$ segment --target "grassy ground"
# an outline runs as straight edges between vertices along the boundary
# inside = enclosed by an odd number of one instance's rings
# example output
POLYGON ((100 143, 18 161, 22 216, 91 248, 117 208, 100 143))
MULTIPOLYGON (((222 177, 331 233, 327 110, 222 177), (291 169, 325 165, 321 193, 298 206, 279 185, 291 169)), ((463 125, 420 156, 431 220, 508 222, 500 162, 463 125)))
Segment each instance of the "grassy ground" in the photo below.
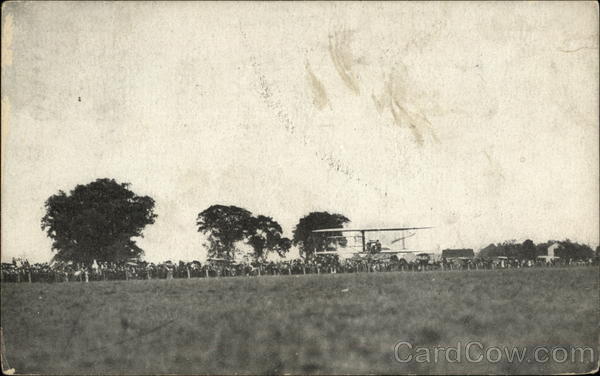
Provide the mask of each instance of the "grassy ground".
POLYGON ((481 342, 484 350, 489 346, 525 346, 532 351, 535 346, 591 346, 597 360, 599 335, 598 267, 457 272, 382 273, 177 280, 44 284, 4 284, 1 289, 2 325, 8 362, 20 373, 391 373, 520 373, 583 372, 596 367, 589 362, 537 362, 480 361, 451 363, 442 358, 428 363, 411 362, 400 363, 394 359, 394 345, 400 341, 410 342, 414 347, 455 346, 473 341, 481 342))

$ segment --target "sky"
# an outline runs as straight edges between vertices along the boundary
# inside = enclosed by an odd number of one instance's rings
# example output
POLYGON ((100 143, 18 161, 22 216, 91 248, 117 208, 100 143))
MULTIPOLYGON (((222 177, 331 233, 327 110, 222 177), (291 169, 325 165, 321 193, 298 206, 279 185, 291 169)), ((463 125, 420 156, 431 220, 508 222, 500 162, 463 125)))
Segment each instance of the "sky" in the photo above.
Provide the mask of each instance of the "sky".
POLYGON ((494 241, 569 239, 596 246, 599 242, 598 5, 592 2, 444 3, 263 3, 14 2, 2 4, 2 262, 20 256, 34 262, 51 260, 51 243, 39 226, 47 197, 103 177, 131 183, 132 191, 155 198, 157 219, 138 241, 148 261, 203 259, 205 252, 203 236, 195 229, 196 214, 213 204, 234 205, 277 219, 289 238, 299 218, 315 210, 345 214, 355 226, 435 226, 406 241, 409 247, 430 251, 452 248, 480 248, 494 241))

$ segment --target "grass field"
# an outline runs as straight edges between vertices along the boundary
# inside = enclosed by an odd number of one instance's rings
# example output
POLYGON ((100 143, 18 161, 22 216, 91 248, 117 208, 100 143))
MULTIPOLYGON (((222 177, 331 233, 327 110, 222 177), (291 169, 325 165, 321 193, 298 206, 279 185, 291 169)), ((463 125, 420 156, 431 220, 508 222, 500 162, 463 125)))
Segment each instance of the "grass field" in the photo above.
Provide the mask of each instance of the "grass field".
POLYGON ((289 373, 535 373, 591 371, 596 365, 590 362, 510 362, 506 360, 451 363, 442 358, 430 363, 409 362, 401 363, 394 359, 394 346, 401 340, 416 346, 456 346, 458 342, 478 341, 484 346, 526 346, 528 351, 536 346, 590 346, 597 360, 599 335, 598 267, 457 272, 386 273, 259 277, 48 284, 3 284, 1 289, 3 333, 8 363, 20 373, 289 373))

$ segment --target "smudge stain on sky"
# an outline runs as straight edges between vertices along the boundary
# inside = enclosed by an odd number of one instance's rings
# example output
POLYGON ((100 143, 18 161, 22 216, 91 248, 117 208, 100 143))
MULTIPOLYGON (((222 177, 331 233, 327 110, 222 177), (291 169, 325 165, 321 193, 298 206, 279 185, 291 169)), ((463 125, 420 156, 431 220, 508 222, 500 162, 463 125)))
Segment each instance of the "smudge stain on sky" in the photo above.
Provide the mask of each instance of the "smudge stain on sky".
POLYGON ((402 85, 404 80, 391 73, 386 83, 385 81, 383 92, 379 97, 372 95, 373 101, 378 112, 382 114, 385 109, 389 108, 395 124, 401 127, 408 127, 411 131, 418 145, 422 146, 424 142, 424 134, 429 134, 434 141, 439 142, 439 140, 435 134, 432 125, 425 115, 421 111, 414 109, 411 110, 407 100, 405 99, 406 95, 402 85))
MULTIPOLYGON (((424 145, 425 135, 428 134, 434 141, 439 142, 439 140, 435 134, 431 123, 425 115, 418 109, 412 108, 406 99, 406 95, 403 89, 406 81, 401 79, 399 75, 395 74, 390 74, 388 80, 384 84, 383 92, 379 98, 372 94, 372 98, 380 115, 388 107, 395 124, 401 127, 407 127, 411 132, 416 142, 420 146, 424 145)), ((355 32, 351 30, 343 30, 329 35, 329 52, 334 66, 340 77, 346 86, 356 95, 360 95, 360 89, 358 83, 358 76, 353 67, 358 64, 364 64, 361 58, 355 58, 350 47, 352 36, 355 32)), ((317 81, 320 88, 324 89, 319 81, 317 81)), ((307 72, 311 73, 307 64, 307 72)), ((316 92, 315 87, 312 92, 316 92)))
POLYGON ((313 95, 313 103, 319 110, 323 110, 329 102, 324 85, 321 82, 312 71, 308 62, 306 64, 306 69, 308 82, 313 95))
MULTIPOLYGON (((257 77, 260 90, 260 94, 268 108, 274 111, 284 125, 285 129, 292 135, 297 135, 296 128, 291 118, 284 108, 283 104, 275 98, 267 82, 266 77, 262 71, 260 63, 258 63, 254 55, 250 55, 251 64, 257 77)), ((336 158, 331 154, 321 150, 316 149, 314 153, 317 158, 324 162, 332 169, 344 175, 350 180, 354 180, 363 186, 371 188, 383 196, 387 196, 387 191, 366 182, 359 176, 355 173, 342 161, 336 158)), ((310 140, 304 135, 302 142, 307 147, 311 144, 310 140)), ((246 35, 240 26, 240 30, 243 40, 247 44, 246 35)))
POLYGON ((361 60, 354 57, 350 47, 353 31, 347 30, 337 32, 329 35, 329 52, 334 66, 343 82, 351 91, 357 95, 360 95, 360 89, 358 85, 358 77, 353 70, 353 66, 361 63, 361 60))

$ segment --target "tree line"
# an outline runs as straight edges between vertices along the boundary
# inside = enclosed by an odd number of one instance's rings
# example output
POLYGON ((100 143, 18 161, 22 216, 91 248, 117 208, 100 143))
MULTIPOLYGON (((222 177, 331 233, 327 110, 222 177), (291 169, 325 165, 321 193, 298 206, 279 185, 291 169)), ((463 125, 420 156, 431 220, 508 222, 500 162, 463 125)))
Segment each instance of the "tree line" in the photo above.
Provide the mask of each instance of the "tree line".
MULTIPOLYGON (((155 202, 151 197, 138 195, 131 190, 129 183, 119 183, 113 179, 103 178, 84 185, 78 185, 68 193, 61 191, 49 197, 45 203, 45 213, 41 221, 41 227, 52 240, 52 249, 55 253, 53 258, 58 261, 70 261, 89 266, 93 261, 117 263, 137 259, 143 255, 143 251, 132 238, 143 237, 144 228, 156 221, 155 202)), ((332 233, 328 236, 312 233, 316 229, 341 227, 351 220, 342 214, 323 212, 312 212, 300 218, 293 231, 292 239, 283 236, 282 226, 273 218, 262 214, 254 214, 243 208, 231 205, 213 205, 198 213, 196 220, 197 231, 206 236, 208 257, 233 260, 240 241, 251 247, 251 257, 256 261, 264 261, 272 252, 284 257, 293 245, 297 246, 303 259, 311 259, 316 252, 325 250, 335 244, 346 246, 346 238, 332 238, 342 233, 332 233)), ((488 246, 479 253, 483 257, 526 255, 535 258, 547 244, 534 244, 530 239, 521 244, 512 241, 488 246)), ((588 255, 592 248, 566 240, 560 252, 567 252, 572 255, 588 255)))
MULTIPOLYGON (((143 231, 145 227, 154 223, 157 217, 155 211, 155 202, 151 197, 138 195, 131 190, 129 183, 119 183, 113 179, 103 178, 84 185, 78 185, 68 193, 61 191, 49 197, 45 203, 45 214, 41 221, 41 227, 52 240, 52 249, 55 253, 53 258, 58 261, 70 261, 89 266, 93 261, 117 263, 140 258, 144 252, 132 238, 143 237, 143 231)), ((257 261, 265 260, 272 252, 284 257, 294 245, 298 247, 303 258, 311 258, 315 252, 325 250, 332 243, 324 236, 312 233, 313 230, 326 227, 341 227, 350 220, 342 214, 323 212, 312 212, 301 218, 294 229, 292 239, 284 237, 281 225, 272 217, 260 214, 254 214, 243 208, 231 205, 213 205, 198 213, 196 220, 197 231, 205 235, 207 239, 208 257, 233 260, 239 241, 251 246, 253 259, 257 261)))
POLYGON ((600 255, 600 246, 594 251, 589 245, 574 242, 569 239, 561 241, 551 240, 536 244, 532 240, 528 239, 519 244, 516 240, 509 240, 501 243, 491 244, 480 250, 478 256, 484 258, 492 258, 502 256, 517 259, 534 259, 539 256, 543 256, 547 255, 548 247, 554 244, 558 244, 556 251, 554 256, 564 259, 588 259, 600 255))

